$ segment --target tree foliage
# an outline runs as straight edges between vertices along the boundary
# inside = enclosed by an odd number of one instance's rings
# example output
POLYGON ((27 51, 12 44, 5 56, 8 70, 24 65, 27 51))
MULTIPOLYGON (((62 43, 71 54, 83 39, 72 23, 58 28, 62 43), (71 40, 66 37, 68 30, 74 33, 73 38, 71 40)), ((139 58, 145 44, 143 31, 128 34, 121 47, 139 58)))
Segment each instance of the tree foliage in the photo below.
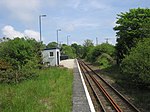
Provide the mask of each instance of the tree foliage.
POLYGON ((4 40, 4 41, 0 43, 0 82, 13 83, 17 83, 23 80, 36 76, 32 70, 38 67, 39 67, 39 63, 41 62, 41 50, 43 47, 42 43, 40 43, 33 39, 21 38, 16 38, 12 40, 10 39, 4 40))
POLYGON ((87 57, 89 50, 90 52, 90 48, 91 50, 93 46, 94 47, 93 41, 89 39, 86 39, 83 44, 83 54, 82 58, 86 58, 86 55, 87 57))
POLYGON ((109 54, 103 53, 97 58, 96 63, 100 64, 99 65, 99 66, 101 69, 111 67, 114 63, 114 61, 113 56, 112 58, 109 54))
POLYGON ((63 45, 61 49, 63 55, 68 55, 69 58, 75 58, 76 57, 75 50, 75 49, 70 46, 66 45, 63 45))
POLYGON ((74 43, 72 44, 71 45, 71 46, 75 51, 76 56, 80 58, 82 57, 83 53, 83 47, 82 46, 75 43, 74 43))
POLYGON ((129 55, 126 55, 121 64, 121 68, 123 73, 123 78, 125 78, 129 81, 128 82, 135 84, 144 85, 150 85, 150 38, 146 38, 144 39, 138 43, 136 47, 132 48, 129 55))
POLYGON ((57 42, 50 42, 46 47, 46 48, 50 48, 57 47, 57 42))
POLYGON ((89 52, 86 54, 88 54, 87 57, 88 61, 95 63, 96 62, 98 57, 102 55, 104 53, 110 55, 112 57, 114 57, 115 49, 113 45, 107 43, 103 43, 94 47, 90 48, 89 52))
POLYGON ((118 14, 117 20, 118 19, 116 23, 118 24, 113 29, 118 32, 116 32, 118 38, 117 39, 116 49, 118 51, 116 52, 118 64, 120 63, 127 53, 128 55, 130 50, 130 49, 135 46, 136 46, 136 43, 140 40, 147 37, 148 38, 147 34, 150 32, 149 26, 150 16, 150 9, 144 9, 140 8, 136 9, 131 9, 129 12, 118 14), (147 25, 148 23, 149 25, 147 25), (146 31, 145 29, 146 27, 146 31))
POLYGON ((18 69, 23 66, 29 62, 29 60, 35 61, 35 57, 37 61, 40 61, 40 57, 41 43, 39 43, 32 39, 18 38, 14 38, 16 39, 5 41, 3 42, 1 47, 0 50, 0 59, 2 59, 9 63, 16 69, 18 69))

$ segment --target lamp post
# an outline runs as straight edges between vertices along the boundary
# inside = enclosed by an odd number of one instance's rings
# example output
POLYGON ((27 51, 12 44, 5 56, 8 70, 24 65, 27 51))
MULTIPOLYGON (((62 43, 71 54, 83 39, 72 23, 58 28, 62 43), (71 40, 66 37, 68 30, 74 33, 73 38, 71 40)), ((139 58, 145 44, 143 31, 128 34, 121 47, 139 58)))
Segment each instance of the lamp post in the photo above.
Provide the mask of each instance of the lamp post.
POLYGON ((69 39, 70 35, 67 35, 67 45, 69 45, 69 39))
POLYGON ((39 18, 39 22, 40 34, 40 43, 42 41, 42 37, 41 28, 41 19, 42 17, 46 17, 46 15, 40 15, 39 18))
POLYGON ((57 48, 59 43, 58 42, 58 32, 62 30, 61 29, 57 29, 56 31, 57 35, 57 48))

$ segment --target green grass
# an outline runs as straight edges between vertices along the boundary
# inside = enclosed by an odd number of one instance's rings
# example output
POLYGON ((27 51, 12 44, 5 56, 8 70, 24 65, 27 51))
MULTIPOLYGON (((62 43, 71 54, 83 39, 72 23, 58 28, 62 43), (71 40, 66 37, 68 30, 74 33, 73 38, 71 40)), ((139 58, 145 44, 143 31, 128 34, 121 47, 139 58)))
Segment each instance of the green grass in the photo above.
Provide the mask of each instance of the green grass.
POLYGON ((36 71, 39 75, 40 76, 35 79, 27 80, 22 82, 18 84, 11 85, 5 84, 0 84, 0 112, 70 112, 72 109, 72 90, 73 74, 71 70, 59 68, 49 68, 51 69, 39 70, 36 71))

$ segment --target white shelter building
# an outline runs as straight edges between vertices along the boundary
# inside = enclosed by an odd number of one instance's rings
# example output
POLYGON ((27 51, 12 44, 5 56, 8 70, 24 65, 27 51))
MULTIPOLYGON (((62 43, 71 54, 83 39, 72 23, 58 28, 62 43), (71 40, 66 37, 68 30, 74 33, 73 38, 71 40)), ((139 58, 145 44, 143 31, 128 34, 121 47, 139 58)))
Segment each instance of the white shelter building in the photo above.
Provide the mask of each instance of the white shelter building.
POLYGON ((44 64, 48 64, 50 66, 59 66, 60 62, 60 49, 58 48, 46 48, 48 49, 44 49, 42 52, 43 62, 44 64))

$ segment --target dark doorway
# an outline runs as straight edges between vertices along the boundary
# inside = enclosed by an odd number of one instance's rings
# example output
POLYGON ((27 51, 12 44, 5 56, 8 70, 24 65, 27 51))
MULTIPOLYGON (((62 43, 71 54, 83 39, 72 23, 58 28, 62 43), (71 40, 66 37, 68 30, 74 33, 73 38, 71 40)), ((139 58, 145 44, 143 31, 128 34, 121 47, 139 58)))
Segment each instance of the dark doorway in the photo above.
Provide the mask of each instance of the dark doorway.
POLYGON ((57 65, 59 65, 59 52, 57 50, 57 65))

